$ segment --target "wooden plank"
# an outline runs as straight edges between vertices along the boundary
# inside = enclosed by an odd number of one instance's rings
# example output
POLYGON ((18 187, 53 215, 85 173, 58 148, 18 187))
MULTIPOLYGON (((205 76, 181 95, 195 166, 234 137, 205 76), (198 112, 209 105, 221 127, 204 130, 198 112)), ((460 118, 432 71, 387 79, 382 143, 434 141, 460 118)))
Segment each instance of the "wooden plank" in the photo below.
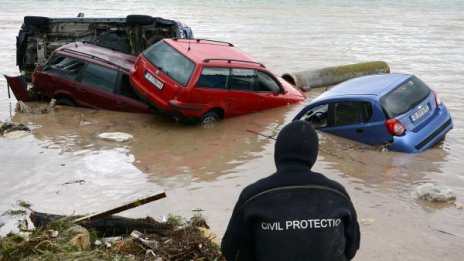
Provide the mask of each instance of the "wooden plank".
POLYGON ((77 223, 81 223, 93 221, 99 219, 110 216, 114 214, 119 213, 126 210, 140 206, 150 202, 158 200, 162 198, 166 197, 165 191, 157 194, 140 199, 131 202, 121 206, 101 212, 93 214, 78 218, 74 221, 77 223))

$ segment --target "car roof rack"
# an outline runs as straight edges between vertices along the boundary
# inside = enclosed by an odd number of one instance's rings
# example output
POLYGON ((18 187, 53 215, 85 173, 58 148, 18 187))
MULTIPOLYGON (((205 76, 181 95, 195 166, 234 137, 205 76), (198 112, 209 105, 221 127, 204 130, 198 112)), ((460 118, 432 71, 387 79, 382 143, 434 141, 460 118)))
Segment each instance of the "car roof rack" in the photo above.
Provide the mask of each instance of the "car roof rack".
POLYGON ((235 46, 231 43, 225 41, 221 41, 208 39, 203 39, 199 38, 193 39, 177 38, 173 38, 174 41, 182 40, 191 41, 197 41, 195 42, 200 43, 202 41, 207 42, 220 43, 225 44, 229 46, 233 47, 235 46))
POLYGON ((209 59, 204 59, 203 62, 207 63, 211 61, 227 61, 229 63, 234 62, 247 63, 256 64, 264 68, 266 68, 262 63, 251 61, 241 60, 235 59, 217 58, 207 58, 209 59))

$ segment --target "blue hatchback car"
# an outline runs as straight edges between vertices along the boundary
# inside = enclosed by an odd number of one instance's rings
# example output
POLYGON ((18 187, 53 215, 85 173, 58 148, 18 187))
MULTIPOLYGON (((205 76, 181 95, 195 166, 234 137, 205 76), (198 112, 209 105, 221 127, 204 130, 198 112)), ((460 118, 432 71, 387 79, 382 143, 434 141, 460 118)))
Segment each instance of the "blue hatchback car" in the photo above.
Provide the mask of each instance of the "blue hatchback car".
POLYGON ((389 150, 403 152, 412 153, 423 152, 445 137, 446 133, 453 128, 452 118, 447 108, 440 100, 436 92, 432 90, 422 81, 414 75, 408 74, 394 73, 364 76, 340 83, 313 100, 296 115, 293 120, 305 120, 309 122, 318 130, 371 145, 386 145, 389 150))

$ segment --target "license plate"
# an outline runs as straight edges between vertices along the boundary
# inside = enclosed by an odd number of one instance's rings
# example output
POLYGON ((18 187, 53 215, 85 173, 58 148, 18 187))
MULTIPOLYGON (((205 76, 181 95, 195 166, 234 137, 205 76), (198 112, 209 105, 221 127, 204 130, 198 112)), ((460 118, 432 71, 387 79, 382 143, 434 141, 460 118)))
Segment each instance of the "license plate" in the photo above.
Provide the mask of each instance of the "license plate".
POLYGON ((429 111, 429 107, 430 106, 426 105, 422 107, 417 110, 414 114, 410 116, 411 121, 414 122, 421 118, 424 115, 429 111))
POLYGON ((145 73, 144 77, 159 89, 161 90, 163 88, 164 84, 151 74, 149 72, 145 72, 145 73))

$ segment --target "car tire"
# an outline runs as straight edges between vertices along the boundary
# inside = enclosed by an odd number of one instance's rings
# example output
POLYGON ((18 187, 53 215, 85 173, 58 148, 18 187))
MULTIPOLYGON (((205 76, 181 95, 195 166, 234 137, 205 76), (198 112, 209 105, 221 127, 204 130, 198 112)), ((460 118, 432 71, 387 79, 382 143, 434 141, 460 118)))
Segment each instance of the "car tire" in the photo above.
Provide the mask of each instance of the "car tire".
POLYGON ((49 20, 49 18, 48 17, 36 16, 25 16, 24 19, 24 24, 29 25, 44 25, 48 24, 49 20))
POLYGON ((199 123, 202 127, 206 128, 210 128, 214 127, 215 123, 219 120, 219 116, 217 112, 213 111, 210 111, 206 113, 200 118, 199 123))
POLYGON ((76 105, 74 101, 70 98, 66 97, 58 97, 56 100, 56 104, 59 105, 67 106, 72 107, 76 107, 76 105))
POLYGON ((148 25, 153 23, 153 19, 151 16, 143 15, 128 15, 126 18, 126 24, 131 25, 148 25))

